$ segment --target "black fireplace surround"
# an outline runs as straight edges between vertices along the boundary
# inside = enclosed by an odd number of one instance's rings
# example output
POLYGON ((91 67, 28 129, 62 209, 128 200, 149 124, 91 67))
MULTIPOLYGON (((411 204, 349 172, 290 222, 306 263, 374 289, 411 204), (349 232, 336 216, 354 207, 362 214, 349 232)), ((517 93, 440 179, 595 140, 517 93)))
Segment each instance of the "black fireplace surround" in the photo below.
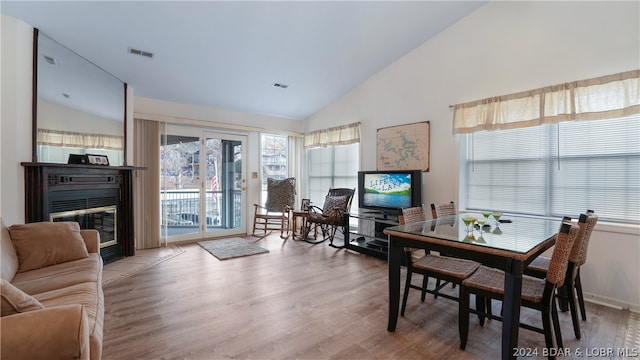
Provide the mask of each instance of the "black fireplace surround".
POLYGON ((26 223, 44 221, 77 221, 82 228, 92 228, 101 232, 101 242, 100 254, 106 264, 126 256, 135 256, 133 213, 133 171, 144 168, 111 166, 41 163, 21 162, 25 170, 25 219, 26 223))

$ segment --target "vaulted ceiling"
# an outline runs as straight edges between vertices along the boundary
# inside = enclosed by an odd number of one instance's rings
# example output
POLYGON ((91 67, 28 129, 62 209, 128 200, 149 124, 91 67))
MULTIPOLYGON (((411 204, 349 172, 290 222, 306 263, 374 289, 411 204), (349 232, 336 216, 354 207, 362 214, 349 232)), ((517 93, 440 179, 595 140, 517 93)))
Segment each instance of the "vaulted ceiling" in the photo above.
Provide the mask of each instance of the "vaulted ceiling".
POLYGON ((24 21, 132 86, 136 96, 298 120, 304 119, 336 100, 382 69, 482 5, 479 1, 197 1, 90 1, 78 2, 56 1, 2 1, 0 8, 2 13, 24 21), (130 54, 130 48, 152 53, 153 57, 130 54))

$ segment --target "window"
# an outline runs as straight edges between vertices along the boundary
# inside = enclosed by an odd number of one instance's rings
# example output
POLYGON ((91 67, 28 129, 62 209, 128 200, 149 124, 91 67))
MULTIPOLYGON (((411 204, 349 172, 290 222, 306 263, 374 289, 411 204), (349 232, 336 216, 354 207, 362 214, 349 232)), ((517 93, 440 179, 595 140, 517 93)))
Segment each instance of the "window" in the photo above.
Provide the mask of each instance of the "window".
POLYGON ((267 178, 284 179, 289 176, 288 169, 288 137, 285 135, 279 135, 261 134, 261 162, 262 166, 261 170, 262 192, 261 201, 263 205, 266 201, 267 193, 267 178))
POLYGON ((466 202, 466 208, 471 210, 492 209, 508 212, 552 217, 575 216, 592 208, 602 220, 621 223, 640 224, 640 116, 634 115, 617 119, 565 122, 524 128, 496 131, 483 131, 464 135, 461 184, 461 193, 466 202))
MULTIPOLYGON (((324 199, 330 188, 344 187, 345 188, 357 188, 357 174, 359 167, 359 143, 353 143, 355 144, 330 146, 326 147, 314 148, 307 150, 308 168, 308 193, 309 197, 313 203, 320 206, 324 203, 324 199)), ((357 193, 353 198, 357 200, 357 193)))

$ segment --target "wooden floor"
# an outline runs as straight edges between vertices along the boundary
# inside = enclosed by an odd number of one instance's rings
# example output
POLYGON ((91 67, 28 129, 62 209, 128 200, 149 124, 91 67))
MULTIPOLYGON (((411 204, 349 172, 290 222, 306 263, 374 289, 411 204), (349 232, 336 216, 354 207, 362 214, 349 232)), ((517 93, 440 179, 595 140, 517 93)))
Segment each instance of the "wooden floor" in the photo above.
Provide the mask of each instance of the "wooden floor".
MULTIPOLYGON (((425 303, 420 303, 418 291, 411 291, 405 318, 399 318, 396 332, 387 332, 387 265, 384 261, 349 251, 331 248, 326 243, 315 245, 291 240, 283 241, 276 235, 262 239, 247 238, 270 251, 266 254, 220 261, 195 244, 182 245, 183 253, 105 287, 105 313, 103 359, 458 359, 496 359, 500 357, 501 322, 493 320, 480 327, 475 317, 471 318, 469 340, 465 351, 458 350, 457 303, 446 299, 428 297, 425 303)), ((566 348, 585 350, 595 348, 624 348, 630 312, 587 303, 588 321, 582 323, 582 340, 574 340, 569 312, 560 314, 566 348)), ((543 335, 521 329, 519 347, 536 348, 541 354, 544 343, 543 335)), ((523 309, 523 319, 539 324, 537 313, 523 309)))

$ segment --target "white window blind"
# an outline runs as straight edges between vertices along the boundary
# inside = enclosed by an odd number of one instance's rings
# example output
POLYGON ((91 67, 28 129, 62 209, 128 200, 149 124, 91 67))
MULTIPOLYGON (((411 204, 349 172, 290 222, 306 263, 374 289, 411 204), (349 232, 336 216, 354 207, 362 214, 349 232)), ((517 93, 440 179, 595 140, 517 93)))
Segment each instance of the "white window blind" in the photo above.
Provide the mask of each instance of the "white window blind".
MULTIPOLYGON (((315 205, 322 206, 329 189, 338 187, 353 188, 357 188, 357 174, 359 167, 359 144, 332 146, 307 150, 308 168, 308 196, 315 205)), ((357 195, 353 199, 357 199, 357 195)))
POLYGON ((567 122, 500 131, 484 131, 465 135, 467 147, 463 185, 466 191, 467 209, 491 209, 509 212, 554 217, 575 216, 591 208, 605 221, 640 224, 640 116, 634 115, 616 119, 567 122))

